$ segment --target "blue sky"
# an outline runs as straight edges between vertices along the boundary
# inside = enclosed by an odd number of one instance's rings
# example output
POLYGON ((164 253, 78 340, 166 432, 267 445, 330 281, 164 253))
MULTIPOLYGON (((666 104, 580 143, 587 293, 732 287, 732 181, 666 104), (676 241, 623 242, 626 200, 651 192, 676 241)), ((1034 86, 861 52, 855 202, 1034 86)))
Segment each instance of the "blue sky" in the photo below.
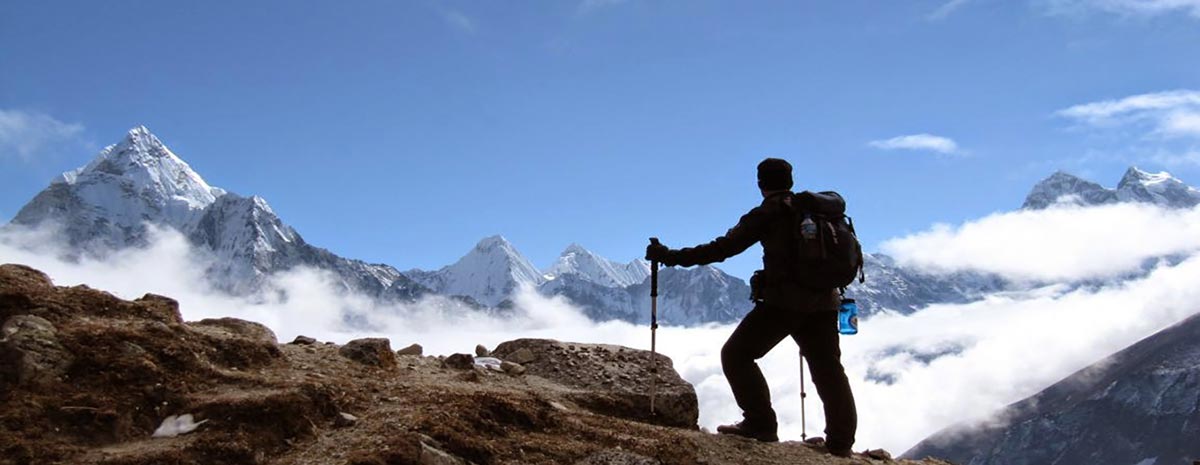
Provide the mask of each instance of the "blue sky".
MULTIPOLYGON (((0 5, 0 217, 7 221, 56 174, 84 164, 134 125, 145 124, 212 184, 245 195, 260 195, 310 242, 346 256, 408 268, 435 268, 451 263, 484 236, 502 233, 541 268, 573 241, 621 262, 639 256, 650 234, 675 247, 699 243, 723 232, 758 201, 753 167, 765 155, 792 160, 799 188, 841 190, 869 251, 890 238, 1018 207, 1032 184, 1060 168, 1112 186, 1129 165, 1170 172, 1196 186, 1200 180, 1200 0, 1124 0, 744 2, 629 0, 542 1, 538 2, 392 1, 326 2, 7 2, 0 5)), ((745 278, 760 260, 754 249, 722 267, 745 278)))

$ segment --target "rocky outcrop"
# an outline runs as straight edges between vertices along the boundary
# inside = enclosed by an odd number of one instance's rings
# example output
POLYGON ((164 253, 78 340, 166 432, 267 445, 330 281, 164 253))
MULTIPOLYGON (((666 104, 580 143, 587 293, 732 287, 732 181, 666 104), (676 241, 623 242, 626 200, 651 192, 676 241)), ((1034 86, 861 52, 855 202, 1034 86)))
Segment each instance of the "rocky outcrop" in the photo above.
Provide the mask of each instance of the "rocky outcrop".
POLYGON ((520 353, 530 360, 524 376, 514 364, 507 371, 479 368, 470 354, 459 354, 467 370, 446 369, 439 357, 412 355, 396 357, 384 340, 363 339, 344 344, 279 344, 270 330, 256 323, 226 318, 184 323, 174 300, 152 294, 131 302, 85 287, 54 287, 44 274, 25 267, 4 264, 0 269, 0 316, 6 322, 0 357, 0 464, 31 465, 70 463, 88 465, 214 464, 249 465, 284 463, 345 465, 410 464, 434 465, 503 464, 674 465, 740 463, 817 465, 847 463, 794 444, 761 444, 739 438, 720 437, 695 430, 695 395, 670 367, 670 359, 656 356, 660 378, 659 417, 647 417, 649 353, 621 347, 528 340, 511 341, 491 352, 496 356, 520 353), (376 360, 396 362, 398 369, 380 370, 376 360))
POLYGON ((543 339, 519 339, 501 344, 491 353, 498 358, 517 362, 524 366, 526 374, 545 378, 578 390, 569 397, 575 402, 591 410, 652 423, 689 428, 697 428, 698 402, 694 388, 680 377, 673 367, 671 359, 659 353, 652 358, 650 352, 612 345, 569 343, 543 339), (658 378, 654 415, 650 408, 651 381, 654 376, 658 378))

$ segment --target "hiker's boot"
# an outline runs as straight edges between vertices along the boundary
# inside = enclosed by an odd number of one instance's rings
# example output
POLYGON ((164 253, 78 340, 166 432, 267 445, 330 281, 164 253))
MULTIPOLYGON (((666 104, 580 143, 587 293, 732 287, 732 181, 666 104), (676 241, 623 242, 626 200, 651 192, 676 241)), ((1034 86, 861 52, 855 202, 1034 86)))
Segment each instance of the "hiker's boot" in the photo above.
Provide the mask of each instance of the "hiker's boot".
POLYGON ((802 444, 803 445, 817 451, 840 457, 851 457, 853 451, 848 447, 844 448, 830 447, 823 437, 812 437, 803 441, 802 444))
POLYGON ((827 448, 827 452, 831 455, 838 457, 848 458, 852 456, 852 450, 849 448, 827 448))
POLYGON ((764 442, 778 442, 779 440, 776 432, 776 428, 759 427, 748 423, 745 420, 731 425, 721 425, 717 427, 717 432, 721 434, 727 434, 740 436, 749 438, 764 442))

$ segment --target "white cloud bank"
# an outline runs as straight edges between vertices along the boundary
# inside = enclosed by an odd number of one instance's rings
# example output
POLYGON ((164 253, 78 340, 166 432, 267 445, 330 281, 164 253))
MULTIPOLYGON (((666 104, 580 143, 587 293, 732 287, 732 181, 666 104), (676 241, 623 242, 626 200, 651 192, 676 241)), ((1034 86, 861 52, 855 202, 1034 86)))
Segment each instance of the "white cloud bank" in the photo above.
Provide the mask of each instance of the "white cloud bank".
POLYGON ((1165 137, 1177 137, 1200 138, 1200 91, 1192 90, 1175 90, 1129 96, 1122 98, 1082 104, 1059 110, 1056 114, 1092 127, 1107 128, 1129 126, 1149 128, 1150 134, 1165 137))
POLYGON ((1061 206, 1048 209, 999 213, 957 226, 937 225, 927 231, 887 241, 880 247, 905 265, 947 272, 969 270, 996 273, 1016 281, 1072 281, 1116 277, 1136 270, 1148 260, 1164 257, 1193 254, 1200 249, 1200 207, 1189 210, 1171 210, 1143 204, 1125 203, 1094 207, 1061 206))
MULTIPOLYGON (((1052 287, 994 296, 973 304, 934 306, 911 316, 880 316, 864 322, 860 335, 843 338, 843 354, 859 408, 860 424, 857 448, 884 447, 897 454, 940 429, 960 421, 984 418, 994 410, 1032 394, 1063 377, 1198 310, 1200 258, 1194 257, 1160 266, 1144 278, 1082 291, 1052 287)), ((26 231, 0 235, 0 262, 24 263, 48 272, 58 285, 87 284, 130 299, 151 291, 177 298, 187 320, 230 315, 268 324, 284 342, 299 334, 341 342, 357 337, 380 336, 391 338, 394 348, 418 341, 432 354, 468 352, 478 343, 493 347, 502 341, 523 337, 544 337, 570 341, 606 343, 649 349, 648 328, 620 322, 592 323, 566 301, 526 291, 517 296, 514 316, 503 318, 471 312, 446 299, 429 298, 412 305, 383 305, 366 298, 336 292, 325 274, 301 269, 273 277, 274 291, 248 300, 215 294, 202 284, 203 255, 195 253, 177 233, 160 231, 149 248, 120 252, 104 260, 62 261, 43 233, 26 231)), ((957 228, 942 227, 906 242, 961 249, 958 261, 943 259, 939 263, 962 267, 975 261, 978 245, 999 239, 1011 251, 1040 250, 1064 258, 1116 255, 1114 259, 1076 260, 1052 273, 1043 273, 1044 261, 977 257, 988 266, 1022 276, 1099 276, 1139 264, 1137 258, 1172 251, 1195 251, 1184 235, 1200 227, 1196 212, 1173 213, 1106 208, 1050 211, 1038 216, 994 216, 957 228), (1046 238, 1057 244, 1067 239, 1063 227, 1080 232, 1114 229, 1112 235, 1079 241, 1066 251, 1055 251, 1046 238), (1149 237, 1155 227, 1168 236, 1149 237)), ((690 328, 662 327, 659 332, 659 349, 672 358, 678 371, 695 386, 701 402, 700 424, 708 429, 740 418, 720 366, 720 347, 733 329, 731 325, 690 328)), ((798 368, 794 344, 786 340, 759 363, 768 377, 785 441, 800 438, 798 368)), ((816 436, 823 428, 822 408, 811 384, 806 429, 816 436)), ((915 257, 927 248, 912 248, 915 257)))
POLYGON ((46 114, 16 110, 0 109, 0 160, 13 157, 27 161, 58 145, 73 141, 83 132, 82 125, 64 123, 46 114))
POLYGON ((885 150, 902 150, 931 151, 943 154, 954 154, 959 153, 959 145, 953 140, 945 137, 924 133, 919 134, 905 135, 895 137, 888 139, 872 141, 868 143, 869 146, 885 150))

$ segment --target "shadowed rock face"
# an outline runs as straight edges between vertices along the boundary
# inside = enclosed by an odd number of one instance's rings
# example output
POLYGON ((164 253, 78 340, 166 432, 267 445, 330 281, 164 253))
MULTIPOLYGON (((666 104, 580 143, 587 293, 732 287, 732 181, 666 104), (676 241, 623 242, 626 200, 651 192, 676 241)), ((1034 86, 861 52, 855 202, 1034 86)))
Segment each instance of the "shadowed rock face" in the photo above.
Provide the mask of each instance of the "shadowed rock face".
POLYGON ((652 359, 651 352, 610 345, 570 343, 544 339, 520 339, 500 344, 491 354, 505 360, 511 358, 525 366, 529 375, 539 376, 581 390, 571 396, 574 401, 588 408, 609 414, 664 425, 697 428, 698 401, 693 387, 681 378, 675 370, 669 357, 657 353, 652 359), (658 379, 654 415, 650 415, 650 393, 654 367, 652 360, 658 363, 657 372, 658 379))
POLYGON ((1059 382, 1034 396, 1009 406, 996 415, 996 424, 973 428, 968 425, 959 425, 937 433, 905 453, 905 457, 938 456, 963 464, 1030 464, 1079 465, 1099 463, 1137 464, 1141 463, 1188 464, 1200 455, 1200 394, 1200 314, 1147 338, 1059 382))

